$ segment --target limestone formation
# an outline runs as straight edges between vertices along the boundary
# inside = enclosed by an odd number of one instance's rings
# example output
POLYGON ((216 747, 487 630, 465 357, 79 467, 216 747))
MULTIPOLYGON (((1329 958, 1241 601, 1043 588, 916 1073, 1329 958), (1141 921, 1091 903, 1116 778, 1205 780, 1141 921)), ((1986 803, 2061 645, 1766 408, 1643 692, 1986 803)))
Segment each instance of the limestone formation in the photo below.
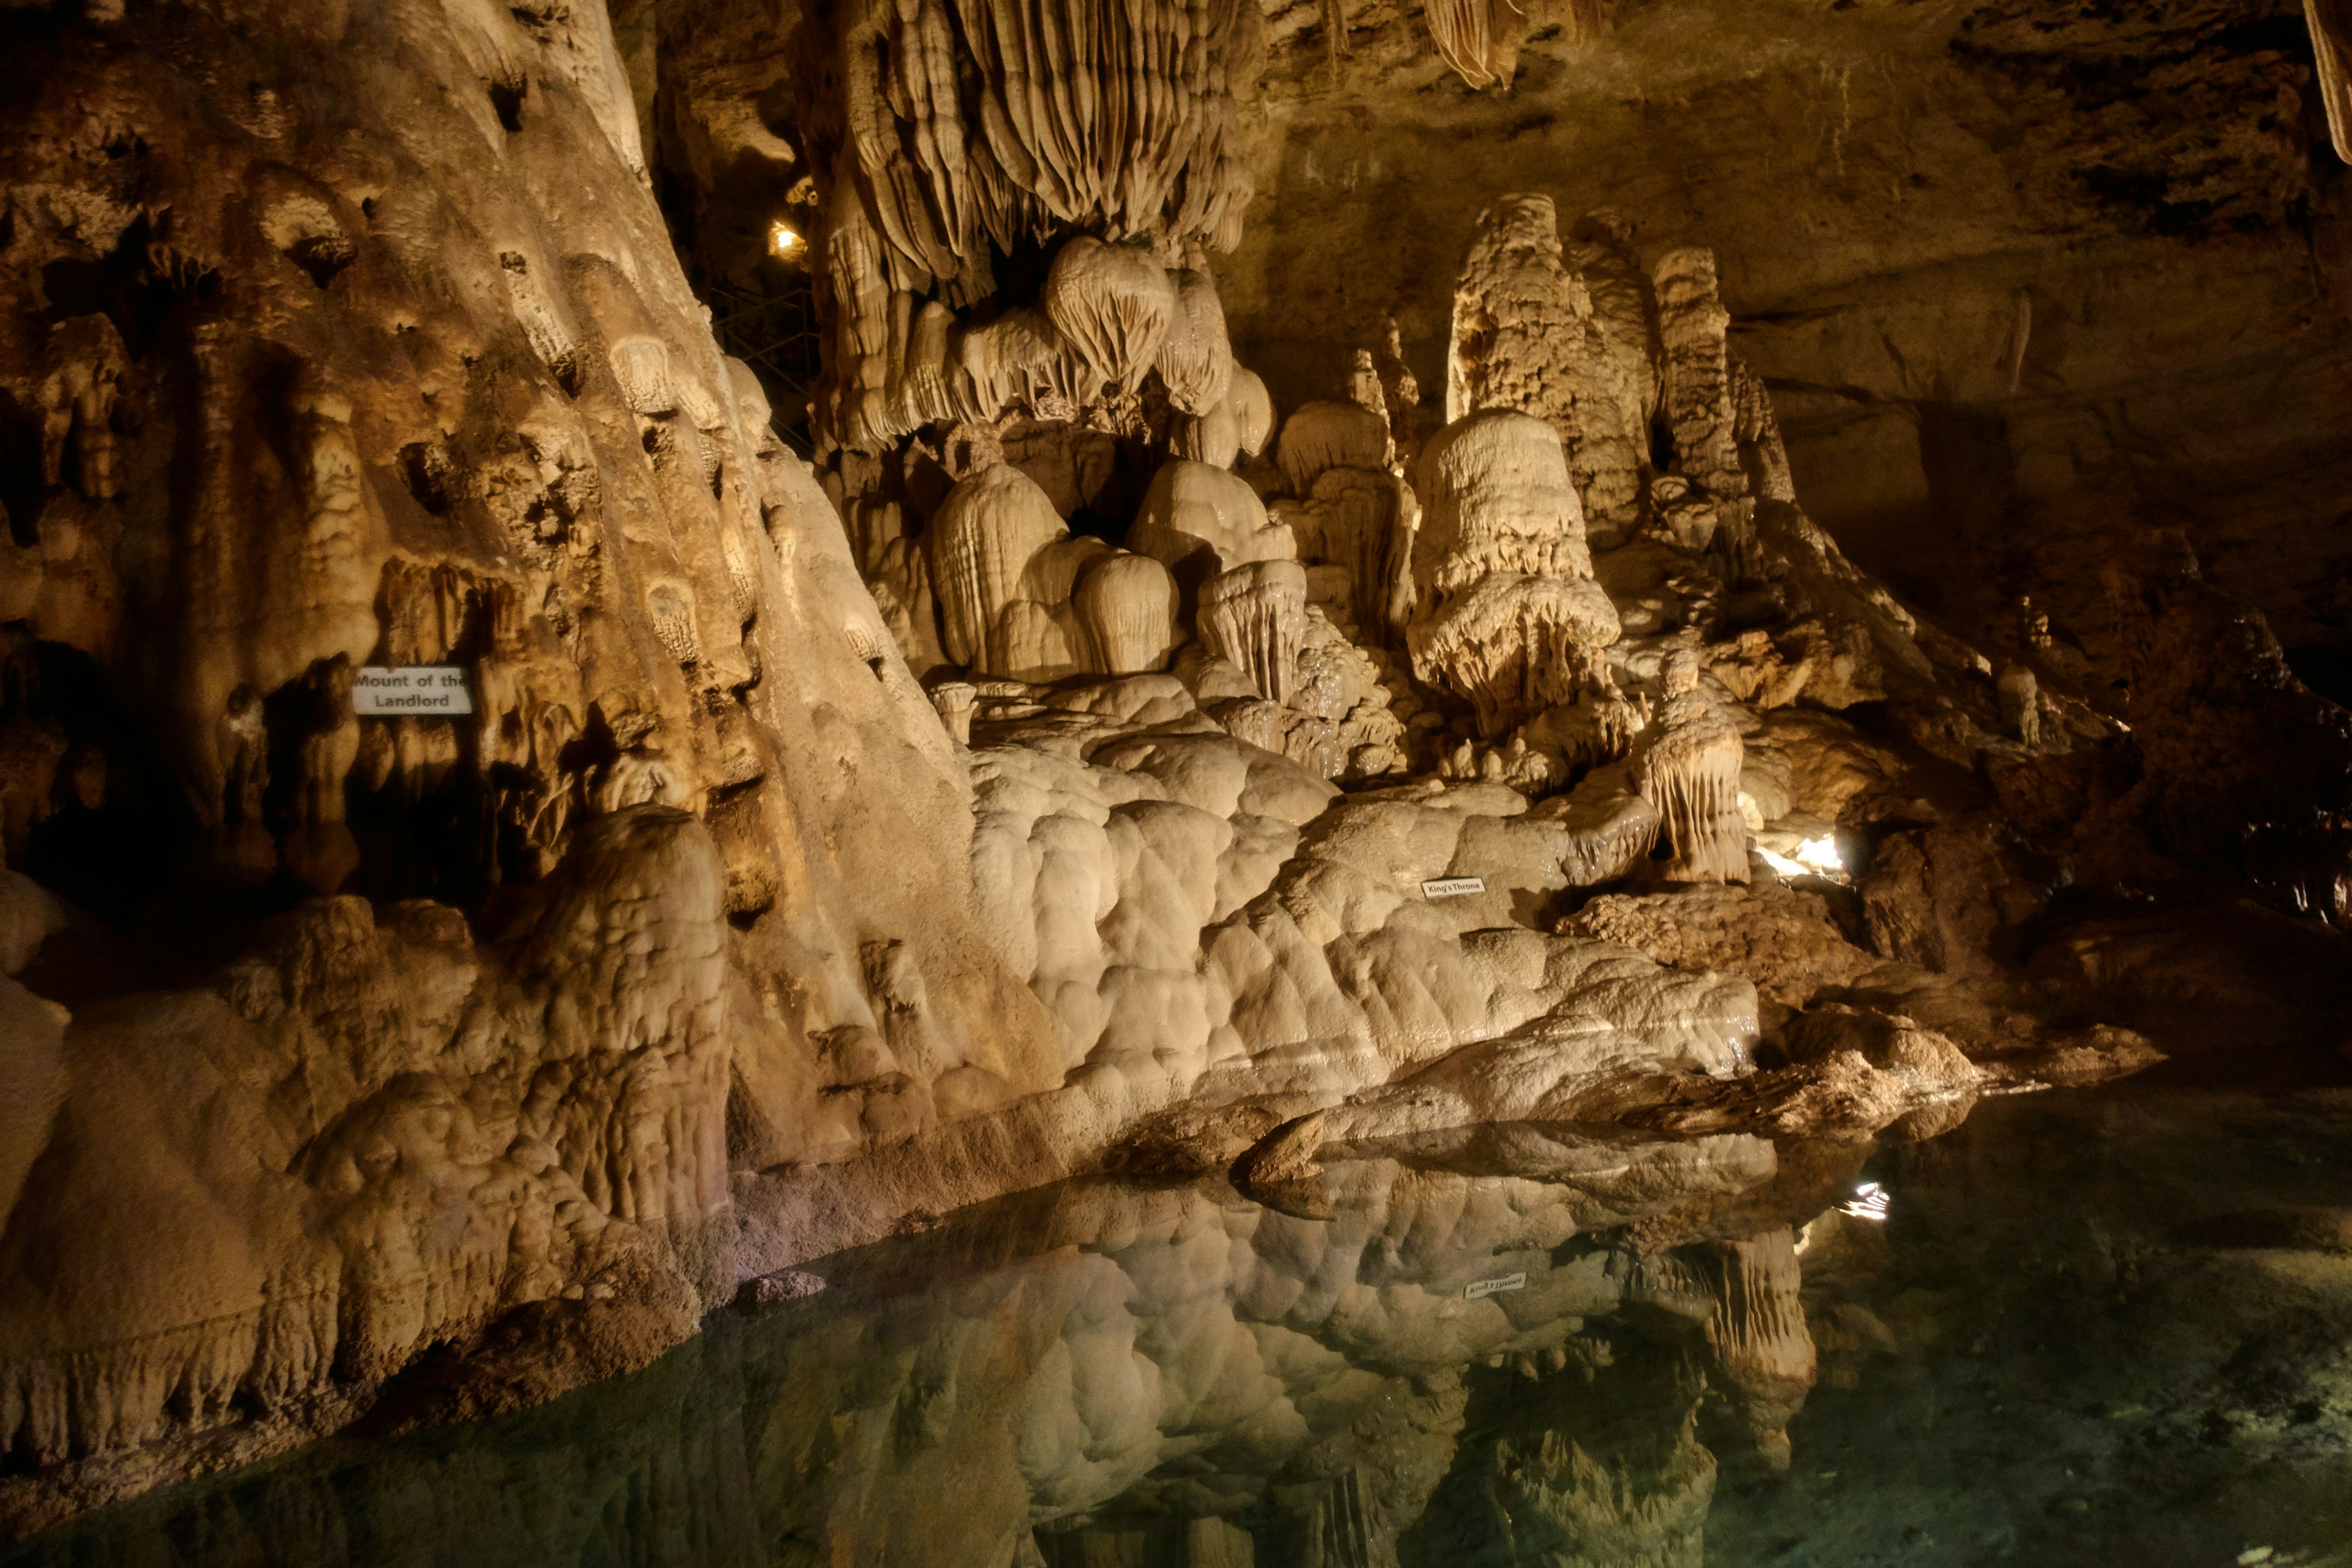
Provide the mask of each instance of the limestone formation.
POLYGON ((2318 90, 2336 154, 2352 163, 2352 13, 2338 0, 2305 0, 2305 16, 2316 65, 2318 90))
POLYGON ((930 688, 933 705, 951 738, 960 745, 970 744, 972 714, 977 701, 977 689, 971 683, 961 681, 943 681, 930 688))
POLYGON ((1246 672, 1261 696, 1276 703, 1287 702, 1297 686, 1298 656, 1306 627, 1307 595, 1304 571, 1293 561, 1271 560, 1234 566, 1204 583, 1200 590, 1199 615, 1202 642, 1209 651, 1246 672))
POLYGON ((1662 400, 1674 444, 1676 471, 1716 508, 1715 528, 1696 542, 1704 548, 1720 533, 1735 550, 1743 542, 1746 523, 1740 503, 1749 493, 1737 443, 1734 362, 1725 342, 1729 315, 1719 300, 1714 256, 1705 250, 1685 249, 1662 256, 1654 266, 1663 354, 1662 400))
POLYGON ((1745 882, 1748 879, 1747 833, 1738 807, 1743 749, 1738 729, 1713 707, 1700 690, 1696 654, 1688 649, 1677 649, 1666 656, 1662 679, 1663 706, 1650 721, 1635 757, 1642 794, 1660 811, 1662 837, 1673 853, 1660 871, 1668 879, 1696 882, 1745 882))
POLYGON ((1303 499, 1277 501, 1271 514, 1292 532, 1302 561, 1344 570, 1349 589, 1347 612, 1370 642, 1391 645, 1399 640, 1415 599, 1412 556, 1421 517, 1418 500, 1410 487, 1393 474, 1354 468, 1332 468, 1318 475, 1303 499))
POLYGON ((1580 510, 1556 435, 1543 422, 1498 409, 1453 423, 1423 454, 1418 479, 1425 511, 1412 551, 1417 605, 1407 635, 1417 669, 1432 681, 1442 681, 1475 706, 1480 732, 1490 739, 1606 679, 1593 658, 1620 634, 1616 611, 1591 575, 1580 510))
POLYGON ((1202 272, 1187 271, 1171 275, 1175 294, 1174 308, 1155 363, 1173 406, 1186 414, 1206 418, 1221 409, 1230 415, 1234 367, 1222 307, 1213 281, 1202 272))
POLYGON ((1164 565, 1149 556, 1118 552, 1090 566, 1077 584, 1074 603, 1090 637, 1098 673, 1115 677, 1145 673, 1165 668, 1176 644, 1178 596, 1175 581, 1164 565))
MULTIPOLYGON (((1061 336, 1074 346, 1097 383, 1110 383, 1126 392, 1135 391, 1145 371, 1151 368, 1181 307, 1174 285, 1149 250, 1130 246, 1110 246, 1081 234, 1067 241, 1056 254, 1045 285, 1043 302, 1048 318, 1061 336)), ((1201 324, 1186 310, 1181 354, 1188 360, 1202 352, 1197 342, 1201 324)), ((1091 401, 1097 386, 1085 386, 1080 401, 1091 401)), ((1202 391, 1188 378, 1182 384, 1187 395, 1202 391)))
POLYGON ((1381 472, 1388 468, 1392 447, 1386 419, 1356 403, 1337 401, 1306 403, 1284 421, 1276 458, 1290 492, 1300 496, 1309 493, 1319 476, 1334 467, 1381 472))
POLYGON ((1227 401, 1235 423, 1235 434, 1240 451, 1253 458, 1260 455, 1274 430, 1274 409, 1264 380, 1255 373, 1236 363, 1230 384, 1227 401))
POLYGON ((974 669, 991 669, 1007 609, 1017 601, 1030 603, 1023 592, 1034 563, 1046 549, 1067 537, 1067 531, 1043 490, 1019 470, 1000 461, 961 480, 942 504, 929 531, 929 579, 940 600, 946 653, 952 662, 974 669))
MULTIPOLYGON (((1233 245, 1249 184, 1230 138, 1234 109, 1227 67, 1256 15, 1229 2, 1201 12, 1161 3, 1138 10, 1033 0, 1000 5, 928 0, 908 8, 863 0, 808 29, 808 122, 821 129, 808 150, 825 183, 823 252, 835 302, 832 354, 817 409, 824 444, 871 453, 950 413, 990 417, 1015 405, 1066 417, 1101 402, 1106 386, 1131 395, 1152 366, 1179 305, 1157 249, 1233 245), (1060 242, 1039 299, 1010 300, 993 323, 956 316, 996 295, 989 255, 1046 240, 1060 242), (951 291, 953 309, 918 300, 937 287, 951 291)), ((1207 364, 1178 367, 1188 405, 1215 393, 1215 356, 1204 340, 1221 316, 1210 296, 1185 306, 1180 353, 1207 356, 1207 364)))
MULTIPOLYGON (((1324 16, 1328 105, 1258 60, 1303 19, 1217 0, 866 0, 803 12, 683 4, 376 9, 225 5, 25 14, 0 141, 0 1532, 366 1422, 383 1426, 508 1410, 650 1363, 726 1302, 810 1325, 735 1435, 782 1476, 755 1553, 1003 1562, 1396 1561, 1474 1517, 1518 1559, 1694 1561, 1724 1437, 1780 1466, 1816 1364, 1798 1278, 1803 1148, 1948 1130, 1983 1092, 2129 1072, 2209 1026, 2183 994, 2330 1040, 2352 891, 2352 729, 2179 536, 2132 552, 2035 512, 2061 464, 2148 444, 1971 413, 1976 378, 2053 400, 2117 316, 2005 274, 1992 338, 1969 314, 1870 317, 1896 371, 1811 374, 1846 350, 1707 201, 1559 218, 1495 152, 1543 123, 1444 81, 1395 18, 1324 16), (1881 580, 1846 524, 1885 453, 1822 461, 1822 425, 1876 431, 1893 410, 1939 508, 2003 517, 2015 552, 1979 583, 1923 553, 1881 580), (1210 1178, 1181 1191, 1076 1184, 957 1221, 968 1271, 856 1335, 815 1258, 925 1229, 955 1209, 1118 1168, 1210 1178), (1414 113, 1458 136, 1454 217, 1297 268, 1235 247, 1251 189, 1311 234, 1322 203, 1419 211, 1431 133, 1379 94, 1418 68, 1414 113), (2047 598, 2038 570, 2064 551, 2116 562, 2101 595, 2047 598), (1945 630, 1889 583, 2000 609, 1945 630), (1604 1381, 1659 1416, 1634 1433, 1598 1419, 1604 1381), (1020 1465, 962 1473, 975 1431, 1017 1445, 1020 1465), (1487 1373, 1528 1385, 1473 1427, 1487 1373)), ((1542 26, 1480 0, 1427 10, 1442 58, 1475 89, 1649 91, 1587 0, 1542 26)), ((1909 203, 1943 195, 1825 110, 1819 162, 1909 203)), ((1773 241, 1876 311, 1875 276, 1791 218, 1773 241)), ((2311 0, 2322 100, 2342 109, 2342 19, 2311 0)), ((1552 183, 1594 200, 1644 191, 1590 156, 1552 183)), ((1898 6, 1846 23, 1890 44, 1927 25, 1898 6)))
POLYGON ((1245 481, 1229 471, 1203 463, 1178 459, 1163 465, 1155 475, 1126 541, 1129 548, 1162 563, 1188 594, 1196 594, 1208 577, 1249 563, 1296 558, 1297 544, 1289 528, 1270 519, 1265 507, 1245 481))
POLYGON ((1519 7, 1489 0, 1428 0, 1423 14, 1439 56, 1474 89, 1496 85, 1507 89, 1517 70, 1519 42, 1526 17, 1519 7))
POLYGON ((1553 202, 1548 196, 1515 194, 1483 212, 1455 292, 1445 406, 1449 422, 1485 408, 1517 409, 1550 422, 1564 442, 1594 543, 1619 543, 1639 521, 1640 478, 1650 458, 1649 427, 1657 410, 1658 382, 1642 278, 1618 238, 1595 220, 1586 219, 1572 252, 1563 254, 1553 202))

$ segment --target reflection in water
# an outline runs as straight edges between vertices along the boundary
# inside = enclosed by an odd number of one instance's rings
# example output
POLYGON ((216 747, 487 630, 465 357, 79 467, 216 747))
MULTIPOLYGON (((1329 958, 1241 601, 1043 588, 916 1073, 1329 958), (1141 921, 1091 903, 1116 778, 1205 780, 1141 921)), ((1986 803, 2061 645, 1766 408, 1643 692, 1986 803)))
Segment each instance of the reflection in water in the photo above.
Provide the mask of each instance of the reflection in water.
POLYGON ((2321 1563, 2352 1489, 2352 1259, 2278 1235, 2334 1236, 2316 1203, 2352 1204, 2339 1154, 2352 1097, 2305 1093, 2301 1122, 2256 1103, 2054 1095, 1994 1104, 1942 1141, 1880 1150, 1861 1192, 1865 1146, 1782 1148, 1746 1136, 1648 1144, 1520 1128, 1327 1154, 1320 1179, 1249 1201, 1222 1184, 1166 1188, 1085 1182, 982 1206, 929 1231, 815 1264, 823 1294, 733 1313, 647 1372, 514 1417, 372 1442, 352 1438, 92 1515, 7 1559, 30 1564, 972 1564, 986 1568, 1469 1564, 2101 1561, 2093 1547, 2144 1544, 2147 1563, 2219 1562, 2267 1544, 2273 1563, 2321 1563), (2260 1352, 2214 1337, 2214 1278, 2298 1280, 2301 1334, 2260 1352), (2242 1451, 2213 1437, 2200 1400, 2239 1398, 2251 1433, 2268 1406, 2231 1389, 2253 1352, 2286 1426, 2259 1455, 2271 1480, 2229 1487, 2242 1451), (2293 1172, 2305 1208, 2294 1225, 2239 1218, 2263 1246, 2234 1246, 2226 1218, 2293 1172), (2223 1233, 2168 1239, 2183 1221, 2220 1213, 2223 1233))

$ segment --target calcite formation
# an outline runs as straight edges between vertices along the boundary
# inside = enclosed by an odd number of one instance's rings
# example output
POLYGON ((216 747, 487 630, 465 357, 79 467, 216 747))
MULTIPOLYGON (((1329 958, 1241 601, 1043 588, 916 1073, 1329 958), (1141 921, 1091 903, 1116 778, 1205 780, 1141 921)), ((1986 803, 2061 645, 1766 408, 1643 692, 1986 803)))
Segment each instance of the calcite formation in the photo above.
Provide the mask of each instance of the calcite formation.
POLYGON ((1689 649, 1675 649, 1664 660, 1661 682, 1664 705, 1652 718, 1635 758, 1643 794, 1660 812, 1662 837, 1672 852, 1665 873, 1671 879, 1696 882, 1739 882, 1748 880, 1747 832, 1738 805, 1744 749, 1738 728, 1700 693, 1696 654, 1689 649))
POLYGON ((558 1463, 545 1447, 517 1467, 496 1462, 479 1427, 451 1435, 459 1456, 383 1453, 363 1476, 297 1459, 249 1525, 284 1552, 325 1553, 357 1518, 391 1521, 415 1550, 522 1560, 655 1539, 756 1556, 768 1534, 887 1543, 893 1561, 1096 1562, 1139 1541, 1191 1564, 1308 1560, 1317 1542, 1388 1562, 1407 1531, 1526 1542, 1604 1538, 1654 1549, 1697 1542, 1717 1465, 1742 1458, 1743 1435, 1697 1436, 1694 1412, 1723 1396, 1783 1424, 1809 1394, 1815 1363, 1785 1209, 1819 1201, 1845 1169, 1793 1166, 1756 1136, 1590 1142, 1528 1130, 1333 1159, 1312 1188, 1255 1203, 1222 1184, 1149 1187, 1096 1182, 999 1202, 814 1275, 793 1269, 761 1279, 747 1314, 720 1314, 707 1340, 625 1384, 584 1395, 558 1463), (600 1511, 561 1506, 563 1487, 622 1491, 669 1475, 658 1517, 614 1531, 600 1511), (1535 1415, 1497 1433, 1464 1418, 1500 1391, 1535 1415), (1712 1240, 1715 1205, 1758 1204, 1738 1239, 1712 1240), (1509 1521, 1489 1521, 1496 1486, 1514 1500, 1509 1521), (1515 1275, 1514 1289, 1466 1298, 1481 1282, 1515 1275), (814 1452, 815 1485, 783 1481, 814 1452))
POLYGON ((1447 417, 1452 421, 1486 408, 1513 409, 1546 418, 1566 445, 1592 542, 1604 546, 1622 542, 1640 522, 1641 475, 1650 458, 1650 430, 1660 405, 1660 354, 1648 321, 1653 313, 1640 273, 1622 240, 1598 220, 1586 219, 1571 249, 1563 251, 1554 204, 1547 195, 1507 196, 1483 214, 1456 290, 1448 351, 1447 417))
POLYGON ((2315 61, 2318 89, 2336 154, 2352 163, 2352 11, 2339 0, 2305 0, 2305 9, 2315 61))
MULTIPOLYGON (((1712 252, 1604 213, 1561 226, 1550 198, 1489 189, 1452 284, 1329 355, 1335 374, 1295 399, 1239 362, 1208 252, 1232 248, 1250 186, 1236 124, 1259 42, 1256 6, 920 0, 809 12, 777 53, 823 355, 800 456, 752 363, 727 357, 672 244, 602 6, 362 10, 219 5, 60 18, 9 72, 0 277, 19 304, 0 331, 0 1432, 20 1464, 0 1485, 6 1530, 427 1400, 444 1415, 532 1401, 655 1357, 746 1282, 782 1299, 808 1258, 1114 1162, 1236 1177, 1289 1224, 1475 1199, 1398 1150, 1549 1122, 1614 1126, 1662 1170, 1715 1147, 1759 1183, 1760 1140, 1951 1125, 1987 1088, 2093 1080, 2155 1059, 2161 1024, 2117 1002, 2158 940, 2057 891, 2094 884, 2347 918, 2344 714, 2294 680, 2274 642, 2168 540, 2109 576, 2117 686, 2048 628, 1983 651, 1914 611, 1807 515, 1767 384, 1741 359, 1712 252), (1446 340, 1442 414, 1408 365, 1446 340)), ((1599 1529, 1650 1561, 1689 1555, 1713 1471, 1685 1415, 1632 1449, 1575 1426, 1571 1330, 1453 1308, 1469 1260, 1444 1254, 1394 1282, 1451 1339, 1394 1373, 1434 1432, 1445 1366, 1524 1354, 1546 1395, 1483 1443, 1484 1500, 1439 1500, 1341 1452, 1371 1393, 1299 1438, 1286 1531, 1369 1561, 1424 1506, 1502 1508, 1531 1554, 1599 1529)), ((1780 1221, 1596 1276, 1552 1255, 1577 1226, 1557 1193, 1516 1190, 1556 1322, 1663 1302, 1700 1327, 1705 1376, 1769 1462, 1812 1369, 1780 1221)), ((1340 1247, 1309 1296, 1361 1287, 1370 1242, 1325 1229, 1220 1256, 1238 1298, 1294 1290, 1299 1249, 1340 1247)), ((1077 1442, 1045 1384, 1013 1417, 1067 1469, 1183 1458, 1158 1420, 1077 1442)), ((1449 62, 1507 83, 1516 10, 1431 12, 1449 62)), ((1006 1562, 1045 1516, 1007 1501, 986 1539, 1006 1562)), ((1064 1520, 1113 1496, 1085 1473, 1052 1506, 1064 1520)), ((1225 1223, 1199 1207, 1152 1212, 1174 1235, 1225 1223)))
POLYGON ((1580 510, 1556 434, 1539 421, 1520 412, 1492 410, 1454 423, 1423 452, 1420 487, 1428 498, 1414 548, 1415 608, 1406 636, 1423 679, 1442 682, 1475 705, 1480 733, 1491 739, 1609 680, 1596 656, 1620 635, 1616 610, 1592 576, 1580 510))
POLYGON ((1273 560, 1238 565, 1207 581, 1201 589, 1199 616, 1203 647, 1248 674, 1259 695, 1277 704, 1287 703, 1297 688, 1298 658, 1306 626, 1307 592, 1305 573, 1295 561, 1273 560))

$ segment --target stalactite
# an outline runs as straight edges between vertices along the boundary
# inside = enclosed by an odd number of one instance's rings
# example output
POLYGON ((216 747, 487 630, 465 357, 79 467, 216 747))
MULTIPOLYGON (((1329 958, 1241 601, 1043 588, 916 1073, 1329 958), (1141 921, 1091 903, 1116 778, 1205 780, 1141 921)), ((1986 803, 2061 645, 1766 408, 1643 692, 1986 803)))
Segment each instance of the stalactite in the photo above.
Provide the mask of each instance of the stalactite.
POLYGON ((1261 696, 1276 703, 1287 702, 1297 686, 1299 651, 1306 629, 1307 591, 1304 572, 1295 561, 1269 560, 1237 566, 1209 580, 1200 592, 1199 628, 1207 648, 1247 673, 1261 696))
POLYGON ((2318 91, 2327 117, 2333 144, 2339 158, 2352 163, 2352 0, 2305 0, 2305 16, 2316 62, 2318 91))
POLYGON ((1642 795, 1657 808, 1671 858, 1661 869, 1669 881, 1744 883, 1749 879, 1746 829, 1739 809, 1739 775, 1744 749, 1738 729, 1697 690, 1698 667, 1696 654, 1685 647, 1667 656, 1663 680, 1664 702, 1644 734, 1636 758, 1642 795))
POLYGON ((1440 57, 1475 90, 1496 85, 1507 91, 1516 72, 1519 39, 1526 22, 1523 11, 1510 0, 1425 0, 1424 17, 1440 57))

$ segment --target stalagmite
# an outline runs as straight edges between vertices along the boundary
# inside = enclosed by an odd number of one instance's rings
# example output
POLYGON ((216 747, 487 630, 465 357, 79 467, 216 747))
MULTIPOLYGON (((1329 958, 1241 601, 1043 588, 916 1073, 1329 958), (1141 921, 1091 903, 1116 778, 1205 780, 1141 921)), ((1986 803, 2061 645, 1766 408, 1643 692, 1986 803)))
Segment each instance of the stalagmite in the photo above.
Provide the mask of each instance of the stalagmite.
POLYGON ((931 584, 941 611, 945 648, 950 661, 967 668, 983 668, 991 655, 1000 614, 1018 597, 1023 578, 1036 554, 1068 533, 1044 491, 1020 470, 1000 461, 959 481, 935 515, 928 537, 931 584))
POLYGON ((1618 238, 1603 226, 1587 219, 1571 251, 1564 254, 1551 198, 1537 194, 1501 197, 1483 213, 1456 287, 1448 357, 1447 413, 1450 421, 1484 408, 1515 409, 1545 419, 1560 434, 1595 544, 1614 544, 1628 535, 1640 519, 1641 474, 1647 464, 1649 422, 1656 390, 1643 279, 1618 238))
POLYGON ((1090 665, 1084 629, 1076 614, 1067 604, 1048 605, 1033 599, 1016 599, 1004 605, 991 627, 984 658, 976 662, 981 672, 1026 682, 1051 683, 1085 671, 1090 665))
POLYGON ((1280 501, 1275 510, 1297 535, 1301 562, 1333 564, 1347 570, 1353 588, 1349 608, 1364 640, 1385 644, 1401 636, 1413 603, 1412 551, 1421 516, 1418 502, 1410 486, 1388 472, 1331 468, 1318 477, 1304 501, 1280 501))
POLYGON ((1306 496, 1321 472, 1339 466, 1381 472, 1388 467, 1391 452, 1387 419, 1352 402, 1318 401, 1300 405, 1284 423, 1276 448, 1276 462, 1292 494, 1306 496))
POLYGON ((1296 542, 1289 528, 1273 521, 1247 482, 1225 469, 1180 459, 1164 464, 1157 472, 1127 539, 1128 548, 1158 560, 1174 573, 1179 585, 1190 595, 1209 576, 1244 563, 1297 556, 1296 542))
POLYGON ((944 681, 931 688, 930 696, 933 705, 949 734, 960 745, 968 745, 971 738, 971 726, 977 698, 977 689, 970 683, 961 681, 944 681))
POLYGON ((1672 853, 1660 873, 1672 881, 1741 883, 1749 879, 1746 828, 1738 805, 1743 745, 1738 729, 1698 690, 1699 669, 1696 654, 1685 647, 1667 656, 1662 681, 1663 705, 1644 734, 1636 754, 1641 792, 1660 812, 1663 836, 1672 853))
POLYGON ((2004 660, 1999 668, 1995 685, 2000 701, 2002 717, 2011 733, 2026 747, 2038 748, 2042 741, 2039 682, 2032 668, 2025 663, 2004 660))
POLYGON ((1289 700, 1297 683, 1299 648, 1306 631, 1307 590, 1304 572, 1294 560, 1267 560, 1237 566, 1206 581, 1200 592, 1199 630, 1208 649, 1247 673, 1262 697, 1279 704, 1289 700))
POLYGON ((1419 475, 1424 516, 1412 547, 1416 606, 1406 635, 1417 669, 1473 702, 1482 733, 1491 739, 1554 705, 1569 703, 1601 679, 1591 658, 1620 635, 1616 610, 1592 578, 1580 509, 1557 436, 1542 422, 1522 414, 1489 410, 1452 425, 1423 452, 1419 475))
POLYGON ((1793 1232, 1784 1227, 1751 1238, 1717 1242, 1710 1250, 1719 1279, 1716 1306, 1705 1323, 1704 1333, 1715 1376, 1757 1444, 1759 1455, 1773 1469, 1787 1470, 1791 1457, 1788 1426, 1816 1381, 1816 1353, 1799 1292, 1802 1280, 1793 1232))
POLYGON ((118 330, 107 316, 94 314, 70 317, 49 327, 37 399, 41 407, 40 468, 43 482, 53 487, 70 483, 88 500, 106 500, 117 494, 116 457, 118 440, 112 426, 121 381, 130 357, 118 330))
POLYGON ((1661 256, 1654 268, 1664 354, 1663 405, 1674 437, 1675 470, 1714 504, 1723 547, 1735 562, 1744 563, 1751 547, 1754 509, 1748 478, 1740 461, 1731 358, 1725 338, 1730 317, 1719 300, 1713 252, 1687 247, 1661 256))
POLYGON ((1177 639, 1178 589, 1167 567, 1149 556, 1120 552, 1097 562, 1076 584, 1076 610, 1090 637, 1101 674, 1122 676, 1160 669, 1166 666, 1177 639))

